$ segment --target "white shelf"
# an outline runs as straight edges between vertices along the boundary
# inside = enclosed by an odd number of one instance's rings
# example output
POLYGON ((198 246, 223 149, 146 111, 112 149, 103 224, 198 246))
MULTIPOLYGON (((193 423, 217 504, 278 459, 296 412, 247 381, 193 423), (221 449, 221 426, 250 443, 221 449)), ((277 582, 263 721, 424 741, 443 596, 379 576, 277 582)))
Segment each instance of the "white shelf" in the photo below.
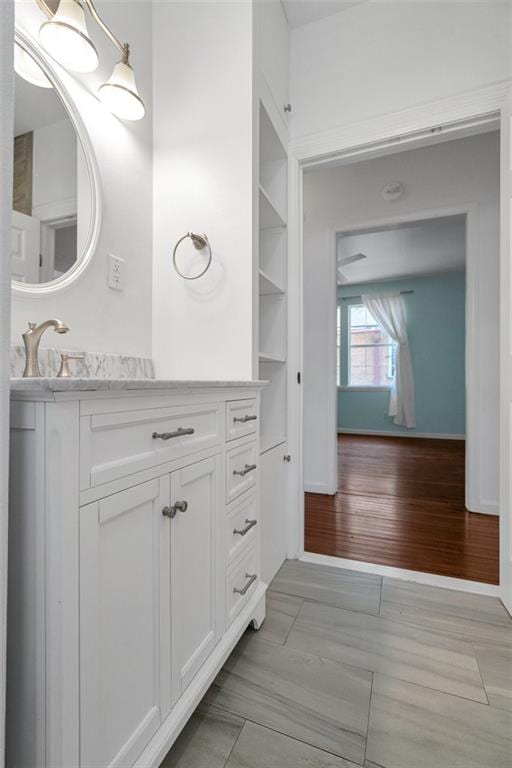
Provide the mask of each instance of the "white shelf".
POLYGON ((264 188, 260 184, 259 189, 259 223, 260 229, 266 229, 286 226, 286 220, 273 202, 264 188))
POLYGON ((261 269, 259 271, 259 291, 260 295, 284 294, 284 289, 279 285, 268 275, 261 269))
POLYGON ((286 362, 285 357, 279 357, 262 352, 260 352, 258 356, 260 361, 266 363, 271 363, 282 364, 286 362))

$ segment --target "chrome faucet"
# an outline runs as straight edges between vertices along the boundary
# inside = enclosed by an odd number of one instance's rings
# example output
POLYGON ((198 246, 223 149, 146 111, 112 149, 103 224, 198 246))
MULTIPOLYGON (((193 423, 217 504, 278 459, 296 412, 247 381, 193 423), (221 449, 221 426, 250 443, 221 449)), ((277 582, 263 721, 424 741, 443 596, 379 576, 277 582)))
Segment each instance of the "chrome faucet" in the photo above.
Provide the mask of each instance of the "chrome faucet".
POLYGON ((38 325, 31 322, 28 323, 28 330, 22 336, 25 345, 26 361, 23 377, 41 377, 38 360, 38 353, 40 341, 43 334, 48 328, 53 327, 56 332, 62 334, 68 332, 69 328, 59 320, 48 320, 38 325))

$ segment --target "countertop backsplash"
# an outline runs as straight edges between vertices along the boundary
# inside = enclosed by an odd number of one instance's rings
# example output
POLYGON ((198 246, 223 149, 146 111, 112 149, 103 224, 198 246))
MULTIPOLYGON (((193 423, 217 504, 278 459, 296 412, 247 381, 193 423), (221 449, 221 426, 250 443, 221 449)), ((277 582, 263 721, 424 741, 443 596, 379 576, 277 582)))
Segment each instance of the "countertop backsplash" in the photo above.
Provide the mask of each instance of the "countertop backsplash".
MULTIPOLYGON (((69 365, 74 377, 102 379, 153 379, 155 375, 153 361, 149 358, 137 357, 104 353, 83 352, 82 350, 75 350, 46 348, 40 347, 39 352, 39 365, 42 377, 55 377, 59 371, 62 351, 71 355, 78 354, 84 354, 84 360, 70 360, 69 365)), ((12 346, 10 352, 11 378, 18 378, 22 376, 25 365, 25 351, 23 346, 12 346)))

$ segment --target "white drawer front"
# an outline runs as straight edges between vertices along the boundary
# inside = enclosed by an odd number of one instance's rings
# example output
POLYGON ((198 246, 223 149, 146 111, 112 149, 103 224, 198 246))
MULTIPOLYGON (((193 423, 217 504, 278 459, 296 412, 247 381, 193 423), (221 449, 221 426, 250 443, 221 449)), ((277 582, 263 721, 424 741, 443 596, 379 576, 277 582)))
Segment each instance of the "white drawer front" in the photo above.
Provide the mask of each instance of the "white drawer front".
POLYGON ((256 433, 257 429, 258 414, 257 411, 257 403, 256 399, 246 399, 227 402, 226 415, 226 440, 230 440, 250 434, 256 433))
POLYGON ((228 558, 228 564, 234 561, 246 547, 250 547, 255 541, 257 536, 258 514, 256 494, 253 494, 233 506, 228 512, 226 519, 226 550, 228 558))
POLYGON ((257 449, 257 444, 254 440, 230 449, 226 455, 226 500, 228 504, 240 495, 251 488, 256 482, 257 466, 258 462, 257 449))
POLYGON ((259 576, 257 566, 257 550, 254 545, 242 559, 229 570, 227 580, 227 597, 226 601, 227 609, 227 624, 229 626, 243 607, 245 603, 249 600, 259 580, 259 576))
POLYGON ((217 445, 223 441, 223 408, 221 404, 214 403, 99 414, 82 417, 80 438, 81 466, 81 489, 106 483, 179 457, 217 445))

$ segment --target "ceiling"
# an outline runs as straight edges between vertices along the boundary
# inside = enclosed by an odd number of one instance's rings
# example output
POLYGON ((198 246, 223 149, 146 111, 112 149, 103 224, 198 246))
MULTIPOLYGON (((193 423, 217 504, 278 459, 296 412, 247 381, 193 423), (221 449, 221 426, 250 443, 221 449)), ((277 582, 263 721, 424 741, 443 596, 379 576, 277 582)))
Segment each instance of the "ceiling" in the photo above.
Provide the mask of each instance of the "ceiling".
POLYGON ((337 244, 338 268, 338 284, 367 282, 459 270, 465 269, 465 215, 458 215, 371 229, 361 232, 339 235, 337 244), (366 258, 356 260, 349 263, 339 264, 344 260, 355 256, 357 254, 365 254, 366 258))
POLYGON ((282 0, 282 2, 290 27, 294 28, 314 22, 364 2, 366 0, 282 0))
POLYGON ((59 97, 54 89, 40 88, 29 83, 16 73, 15 78, 15 102, 14 135, 17 136, 23 133, 50 125, 69 117, 59 97))

